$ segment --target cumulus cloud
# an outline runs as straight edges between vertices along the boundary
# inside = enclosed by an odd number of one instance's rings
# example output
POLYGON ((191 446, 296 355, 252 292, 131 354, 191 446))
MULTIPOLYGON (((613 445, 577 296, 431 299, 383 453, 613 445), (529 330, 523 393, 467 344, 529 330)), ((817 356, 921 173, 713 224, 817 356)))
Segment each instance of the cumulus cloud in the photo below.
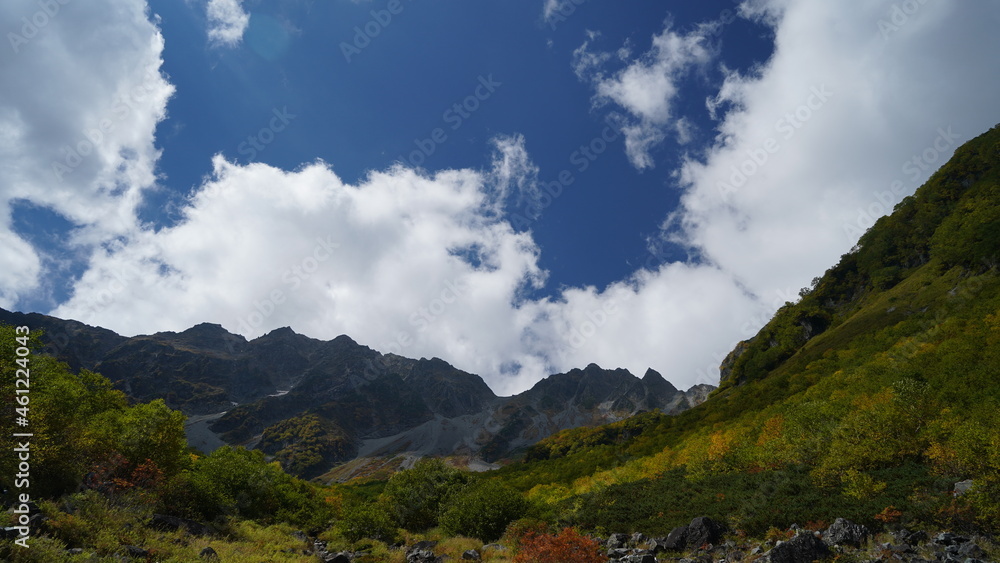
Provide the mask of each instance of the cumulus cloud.
MULTIPOLYGON (((148 331, 151 315, 162 319, 159 328, 180 330, 209 318, 251 338, 287 324, 309 335, 328 339, 344 333, 383 351, 411 355, 437 355, 484 373, 497 373, 506 358, 517 359, 520 328, 526 323, 516 304, 519 290, 538 287, 544 278, 537 265, 538 250, 528 235, 515 233, 508 223, 496 218, 493 198, 503 181, 516 184, 523 165, 500 159, 494 172, 446 171, 429 177, 401 167, 372 174, 360 185, 345 185, 326 163, 314 163, 292 173, 261 164, 240 166, 215 157, 213 176, 190 201, 179 224, 156 233, 145 232, 115 248, 98 253, 72 299, 57 310, 56 314, 85 319, 129 333, 148 331)), ((517 147, 504 147, 516 157, 517 147)))
POLYGON ((209 0, 206 9, 209 24, 208 33, 209 40, 212 44, 230 47, 236 46, 241 42, 243 35, 249 24, 250 17, 241 6, 242 0, 209 0))
MULTIPOLYGON (((619 127, 625 135, 626 152, 633 165, 640 170, 654 167, 654 161, 650 154, 651 148, 663 141, 672 121, 677 122, 672 107, 680 91, 680 81, 693 69, 707 64, 714 57, 714 50, 708 42, 713 26, 700 26, 690 33, 682 34, 673 31, 669 22, 663 32, 653 37, 650 49, 613 74, 607 75, 603 70, 604 63, 612 59, 611 53, 593 52, 590 47, 593 36, 574 52, 573 67, 578 77, 594 82, 597 104, 613 103, 624 110, 626 115, 619 118, 619 127)), ((617 58, 627 60, 632 50, 625 45, 617 51, 617 58)), ((685 134, 683 129, 677 129, 683 140, 685 134)))
POLYGON ((153 143, 156 124, 165 117, 166 104, 174 89, 159 73, 164 40, 141 3, 125 0, 99 0, 62 5, 51 17, 32 3, 3 3, 0 7, 0 22, 44 22, 44 26, 11 25, 11 51, 0 57, 0 72, 6 77, 0 85, 0 202, 0 305, 10 306, 39 286, 44 269, 40 253, 12 229, 11 204, 19 200, 56 212, 77 227, 65 245, 86 248, 137 229, 135 211, 144 191, 154 184, 154 166, 159 155, 153 143))

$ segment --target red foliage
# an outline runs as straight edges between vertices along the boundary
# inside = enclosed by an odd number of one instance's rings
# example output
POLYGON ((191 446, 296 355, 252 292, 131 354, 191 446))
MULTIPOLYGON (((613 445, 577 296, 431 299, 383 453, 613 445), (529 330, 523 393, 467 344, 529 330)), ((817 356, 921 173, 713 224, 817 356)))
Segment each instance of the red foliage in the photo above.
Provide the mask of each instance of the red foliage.
POLYGON ((530 531, 522 538, 519 551, 514 559, 515 563, 603 563, 608 559, 601 554, 601 546, 595 539, 582 535, 576 530, 572 528, 566 528, 556 535, 548 534, 538 534, 530 531))
POLYGON ((134 467, 120 453, 115 452, 105 461, 95 466, 88 474, 84 476, 83 487, 97 490, 110 496, 136 488, 154 490, 160 486, 164 477, 163 473, 152 460, 148 460, 134 467))
POLYGON ((896 521, 902 516, 902 512, 898 510, 892 505, 885 507, 879 514, 874 516, 875 519, 887 524, 896 521))

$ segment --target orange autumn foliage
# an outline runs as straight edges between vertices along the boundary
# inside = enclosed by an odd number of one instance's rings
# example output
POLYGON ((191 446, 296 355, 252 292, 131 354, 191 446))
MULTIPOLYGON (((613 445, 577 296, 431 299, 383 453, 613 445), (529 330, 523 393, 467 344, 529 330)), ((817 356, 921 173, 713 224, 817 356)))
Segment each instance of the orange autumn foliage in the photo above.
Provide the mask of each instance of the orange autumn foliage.
POLYGON ((520 548, 514 559, 515 563, 603 563, 607 558, 601 555, 601 546, 595 539, 582 535, 576 530, 572 528, 565 528, 558 535, 546 534, 538 534, 530 531, 521 539, 520 548))

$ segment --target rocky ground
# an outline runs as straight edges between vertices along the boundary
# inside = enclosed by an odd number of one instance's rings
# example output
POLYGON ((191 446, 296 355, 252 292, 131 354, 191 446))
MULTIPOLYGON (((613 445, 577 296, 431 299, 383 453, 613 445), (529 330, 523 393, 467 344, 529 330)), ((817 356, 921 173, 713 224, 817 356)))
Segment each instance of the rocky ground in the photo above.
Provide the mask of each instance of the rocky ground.
MULTIPOLYGON (((725 531, 724 527, 708 518, 701 517, 673 530, 668 536, 651 538, 639 533, 629 535, 616 533, 600 540, 610 563, 655 563, 659 562, 700 563, 754 562, 763 563, 808 563, 827 560, 864 562, 875 561, 984 563, 996 561, 1000 549, 989 537, 967 536, 945 531, 932 534, 902 528, 876 533, 866 527, 841 518, 824 530, 808 530, 793 526, 779 534, 788 539, 759 541, 743 540, 725 531)), ((397 548, 405 551, 407 563, 440 563, 452 558, 435 554, 436 542, 427 541, 397 548)), ((325 543, 316 541, 313 546, 319 561, 343 563, 372 560, 366 553, 338 552, 327 551, 325 543)), ((480 560, 491 551, 505 551, 505 547, 498 544, 488 544, 477 550, 466 551, 461 558, 465 560, 480 560)))

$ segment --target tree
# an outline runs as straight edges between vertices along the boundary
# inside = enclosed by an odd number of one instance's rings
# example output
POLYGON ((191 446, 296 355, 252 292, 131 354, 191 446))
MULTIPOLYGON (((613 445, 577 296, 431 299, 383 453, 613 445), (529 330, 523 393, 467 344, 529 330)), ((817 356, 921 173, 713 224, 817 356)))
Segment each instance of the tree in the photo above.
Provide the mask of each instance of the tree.
POLYGON ((400 526, 412 531, 420 531, 437 525, 441 506, 450 498, 467 486, 469 477, 467 473, 449 466, 437 459, 426 458, 417 462, 413 468, 397 473, 390 478, 381 497, 400 526))
POLYGON ((501 537, 509 523, 522 517, 528 512, 529 502, 517 491, 497 480, 488 480, 469 487, 461 493, 450 503, 440 519, 440 523, 443 529, 450 534, 474 537, 486 542, 495 541, 501 537))

